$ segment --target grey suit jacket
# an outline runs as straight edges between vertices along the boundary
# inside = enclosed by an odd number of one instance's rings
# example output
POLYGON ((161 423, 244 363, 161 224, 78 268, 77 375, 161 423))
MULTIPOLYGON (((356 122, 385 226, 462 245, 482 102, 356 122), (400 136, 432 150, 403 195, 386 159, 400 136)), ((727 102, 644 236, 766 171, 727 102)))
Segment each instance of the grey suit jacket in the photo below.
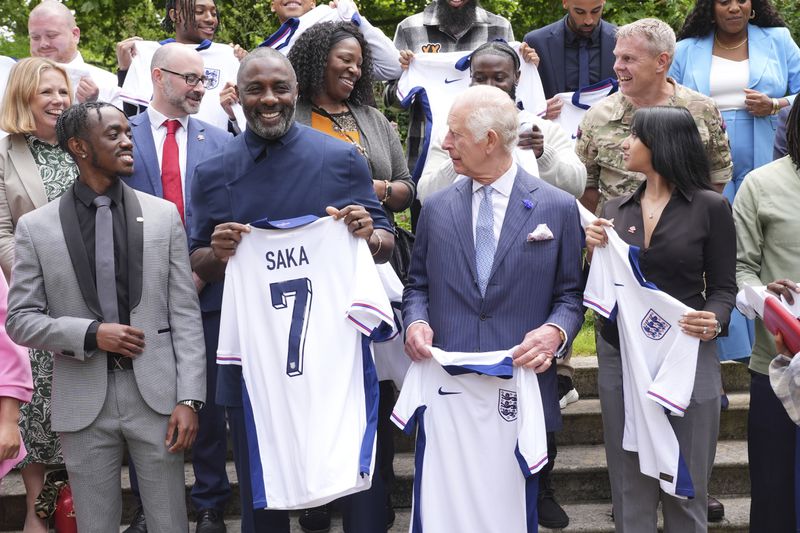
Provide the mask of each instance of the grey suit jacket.
MULTIPOLYGON (((60 198, 19 218, 16 234, 16 256, 8 301, 9 309, 6 325, 10 336, 18 344, 54 352, 54 363, 51 422, 54 431, 71 432, 85 428, 97 417, 105 401, 107 382, 107 356, 102 350, 85 351, 84 344, 86 332, 93 320, 102 321, 102 315, 78 221, 73 192, 72 188, 60 198)), ((184 228, 175 206, 164 200, 135 191, 123 184, 128 232, 128 264, 131 325, 144 331, 146 348, 133 362, 133 370, 140 393, 149 407, 163 415, 170 414, 180 399, 205 400, 206 378, 205 350, 198 301, 190 269, 184 228)))
POLYGON ((33 156, 23 134, 13 134, 0 140, 0 265, 7 280, 9 279, 14 260, 14 232, 17 222, 22 215, 46 204, 47 200, 45 189, 33 156))

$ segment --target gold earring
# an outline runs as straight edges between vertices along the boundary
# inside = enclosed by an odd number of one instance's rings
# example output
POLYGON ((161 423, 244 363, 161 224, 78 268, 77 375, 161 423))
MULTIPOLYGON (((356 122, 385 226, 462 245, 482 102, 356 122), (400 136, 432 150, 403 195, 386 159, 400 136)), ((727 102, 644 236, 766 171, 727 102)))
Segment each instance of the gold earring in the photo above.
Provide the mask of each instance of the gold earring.
POLYGON ((756 16, 756 12, 753 8, 753 10, 751 10, 751 14, 749 18, 750 20, 755 19, 757 15, 756 16))

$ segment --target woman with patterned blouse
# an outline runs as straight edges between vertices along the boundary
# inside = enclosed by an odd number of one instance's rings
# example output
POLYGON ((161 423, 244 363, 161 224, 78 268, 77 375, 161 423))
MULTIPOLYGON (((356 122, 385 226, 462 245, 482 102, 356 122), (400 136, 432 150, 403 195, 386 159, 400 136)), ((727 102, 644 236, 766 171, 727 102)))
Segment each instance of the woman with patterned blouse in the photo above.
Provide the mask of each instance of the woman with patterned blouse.
MULTIPOLYGON (((58 146, 55 124, 62 112, 72 104, 72 88, 66 71, 55 63, 44 58, 27 58, 16 64, 12 69, 0 110, 0 128, 11 134, 0 141, 0 265, 6 278, 10 278, 14 260, 14 229, 19 218, 26 213, 60 197, 77 177, 77 168, 70 156, 58 146)), ((53 366, 51 353, 32 349, 29 353, 33 375, 34 391, 32 401, 20 408, 20 426, 28 455, 20 465, 27 495, 27 511, 24 533, 47 533, 47 523, 36 516, 34 509, 35 501, 42 488, 46 465, 63 463, 60 444, 50 427, 50 402, 53 366)))

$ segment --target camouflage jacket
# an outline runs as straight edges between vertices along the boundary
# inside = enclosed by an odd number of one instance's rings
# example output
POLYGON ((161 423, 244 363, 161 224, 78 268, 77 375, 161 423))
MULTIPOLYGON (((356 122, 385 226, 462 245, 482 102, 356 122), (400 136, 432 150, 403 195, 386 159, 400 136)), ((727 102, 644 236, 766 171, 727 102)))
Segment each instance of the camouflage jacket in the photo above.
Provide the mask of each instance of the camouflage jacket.
MULTIPOLYGON (((629 134, 635 108, 620 91, 594 105, 586 114, 579 128, 576 151, 587 169, 587 188, 598 188, 600 193, 600 206, 609 199, 632 193, 644 179, 644 175, 636 172, 629 172, 624 169, 621 146, 623 141, 629 134)), ((685 87, 668 78, 668 82, 674 85, 675 92, 666 105, 686 107, 694 117, 710 161, 712 184, 726 184, 732 178, 732 163, 728 138, 723 120, 712 99, 685 87)))

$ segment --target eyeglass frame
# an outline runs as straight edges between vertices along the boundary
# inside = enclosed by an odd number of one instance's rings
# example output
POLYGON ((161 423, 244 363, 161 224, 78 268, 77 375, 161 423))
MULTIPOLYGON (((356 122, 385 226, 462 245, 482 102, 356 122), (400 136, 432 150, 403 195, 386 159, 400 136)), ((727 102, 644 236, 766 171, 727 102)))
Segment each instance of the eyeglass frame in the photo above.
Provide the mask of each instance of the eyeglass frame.
POLYGON ((177 72, 167 69, 163 67, 156 67, 160 70, 177 76, 183 79, 187 86, 196 87, 198 83, 202 82, 204 88, 208 89, 207 84, 209 82, 209 78, 204 75, 198 77, 197 75, 193 74, 185 74, 177 72), (195 83, 191 83, 189 79, 196 76, 197 80, 195 83))

